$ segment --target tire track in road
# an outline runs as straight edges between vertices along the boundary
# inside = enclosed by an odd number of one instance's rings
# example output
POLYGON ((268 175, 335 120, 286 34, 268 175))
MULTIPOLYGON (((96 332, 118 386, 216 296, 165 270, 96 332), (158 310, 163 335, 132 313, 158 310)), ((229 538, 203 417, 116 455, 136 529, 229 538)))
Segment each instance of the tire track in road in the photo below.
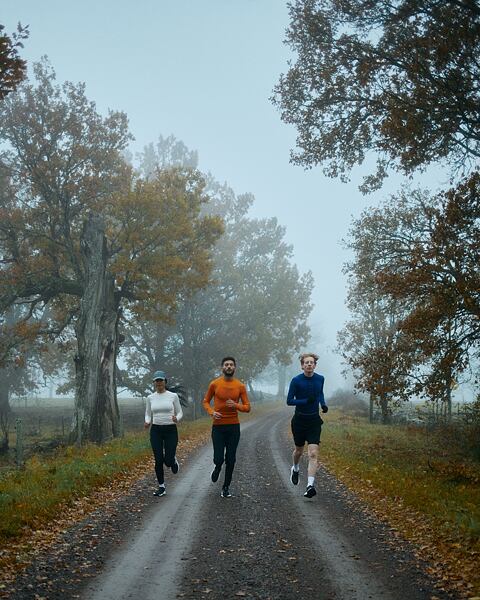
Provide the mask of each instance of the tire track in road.
POLYGON ((209 448, 204 448, 185 470, 179 472, 178 477, 168 486, 166 495, 158 499, 158 508, 151 510, 143 528, 140 532, 125 532, 126 537, 119 552, 111 556, 102 575, 94 580, 86 589, 82 596, 86 600, 125 600, 129 599, 156 600, 168 600, 176 597, 176 585, 182 569, 182 555, 190 548, 191 532, 195 530, 203 497, 208 493, 208 476, 211 460, 209 448))
POLYGON ((304 498, 306 462, 302 464, 301 484, 294 486, 289 481, 292 446, 289 430, 290 410, 283 410, 261 417, 242 433, 232 485, 234 498, 220 499, 221 478, 206 496, 202 514, 203 526, 196 532, 190 552, 185 558, 189 566, 179 587, 178 597, 189 599, 205 598, 216 600, 227 598, 278 599, 308 598, 316 600, 420 600, 453 598, 442 591, 435 590, 432 581, 416 567, 412 552, 391 546, 392 535, 388 528, 367 516, 360 502, 323 469, 319 470, 317 481, 317 496, 310 500, 304 498))
POLYGON ((294 500, 279 475, 271 456, 269 438, 272 427, 280 418, 285 425, 285 417, 272 412, 252 423, 248 430, 243 425, 231 489, 234 497, 228 499, 220 498, 223 472, 216 484, 212 484, 202 512, 202 527, 196 532, 190 553, 186 557, 189 566, 179 587, 179 597, 189 599, 206 598, 213 600, 228 598, 282 599, 287 600, 300 597, 313 598, 338 598, 326 575, 326 568, 321 556, 310 548, 302 527, 297 523, 294 500), (323 597, 318 595, 319 577, 321 581, 323 597))
POLYGON ((310 500, 303 498, 306 465, 302 463, 301 484, 293 487, 289 480, 292 444, 288 431, 290 410, 272 412, 241 425, 241 436, 232 485, 233 498, 220 498, 223 472, 215 485, 210 480, 213 455, 210 443, 190 460, 168 488, 167 493, 149 513, 141 531, 126 531, 121 549, 108 560, 103 574, 90 584, 83 595, 84 600, 120 600, 135 599, 150 600, 246 598, 260 600, 292 600, 299 597, 311 600, 430 600, 433 596, 443 600, 452 597, 434 589, 431 581, 414 565, 411 553, 391 547, 391 531, 366 514, 358 500, 322 468, 317 479, 317 496, 310 500))
MULTIPOLYGON (((269 442, 275 464, 284 484, 294 498, 298 514, 302 516, 304 526, 314 548, 321 552, 328 566, 328 572, 339 598, 362 599, 397 599, 419 600, 432 597, 432 582, 427 580, 423 573, 413 568, 414 558, 412 554, 399 549, 394 550, 389 542, 392 537, 391 532, 377 521, 369 518, 362 509, 360 502, 321 467, 318 472, 316 481, 317 495, 310 503, 302 497, 304 486, 299 490, 289 482, 292 446, 286 451, 285 439, 286 423, 279 417, 270 430, 269 442)), ((303 485, 306 485, 306 461, 302 465, 303 485)), ((448 597, 440 592, 434 592, 437 598, 448 597)))

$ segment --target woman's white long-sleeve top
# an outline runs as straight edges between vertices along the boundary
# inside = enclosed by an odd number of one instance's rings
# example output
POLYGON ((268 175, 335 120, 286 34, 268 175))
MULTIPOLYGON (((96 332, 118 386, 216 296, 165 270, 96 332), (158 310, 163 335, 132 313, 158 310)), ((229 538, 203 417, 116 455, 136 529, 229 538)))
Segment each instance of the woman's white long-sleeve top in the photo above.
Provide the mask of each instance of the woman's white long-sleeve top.
POLYGON ((151 423, 157 425, 170 425, 175 423, 171 418, 175 415, 178 422, 183 418, 183 413, 179 399, 177 394, 167 390, 162 393, 155 392, 148 396, 146 400, 145 422, 149 424, 151 423))

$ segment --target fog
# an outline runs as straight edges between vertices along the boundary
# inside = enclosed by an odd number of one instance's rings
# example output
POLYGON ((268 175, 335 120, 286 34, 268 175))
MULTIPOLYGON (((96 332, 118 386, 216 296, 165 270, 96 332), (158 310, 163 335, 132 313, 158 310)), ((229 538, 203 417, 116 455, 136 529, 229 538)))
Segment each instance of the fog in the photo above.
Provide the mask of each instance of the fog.
POLYGON ((337 331, 348 317, 344 305, 346 288, 341 266, 348 257, 341 244, 352 218, 395 187, 395 181, 388 184, 380 194, 365 197, 357 190, 362 172, 355 172, 349 185, 325 178, 319 169, 306 171, 289 163, 289 154, 295 143, 295 131, 284 124, 269 99, 274 85, 292 57, 283 42, 288 16, 287 4, 279 0, 178 0, 174 2, 163 0, 105 0, 100 3, 90 0, 74 3, 57 0, 41 3, 36 0, 3 0, 1 21, 11 33, 19 22, 30 25, 30 35, 21 54, 30 64, 47 54, 60 80, 85 81, 88 96, 103 114, 108 108, 124 110, 130 119, 130 128, 135 138, 131 149, 133 154, 162 135, 172 134, 199 153, 200 169, 211 172, 217 180, 228 183, 237 193, 252 192, 256 199, 251 215, 257 217, 275 216, 286 229, 286 239, 294 247, 294 261, 301 272, 312 271, 316 283, 311 297, 315 305, 312 315, 313 350, 322 356, 318 370, 325 375, 327 392, 343 385, 341 360, 333 353, 337 331))

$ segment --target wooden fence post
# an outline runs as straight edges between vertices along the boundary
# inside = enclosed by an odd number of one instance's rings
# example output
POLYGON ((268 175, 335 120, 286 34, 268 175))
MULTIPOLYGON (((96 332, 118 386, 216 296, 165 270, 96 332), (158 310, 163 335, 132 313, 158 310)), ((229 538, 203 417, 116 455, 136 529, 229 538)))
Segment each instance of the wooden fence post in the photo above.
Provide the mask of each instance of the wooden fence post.
POLYGON ((19 418, 17 418, 15 423, 16 435, 16 465, 19 469, 23 467, 24 459, 23 454, 24 456, 24 444, 23 433, 22 420, 19 418))

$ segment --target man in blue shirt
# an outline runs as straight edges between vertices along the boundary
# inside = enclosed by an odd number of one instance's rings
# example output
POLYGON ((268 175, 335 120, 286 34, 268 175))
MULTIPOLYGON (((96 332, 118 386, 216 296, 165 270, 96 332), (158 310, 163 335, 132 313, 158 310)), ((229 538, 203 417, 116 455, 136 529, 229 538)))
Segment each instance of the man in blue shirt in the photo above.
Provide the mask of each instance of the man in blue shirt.
POLYGON ((313 353, 305 353, 300 356, 301 367, 303 372, 292 379, 290 383, 287 399, 287 405, 295 407, 295 412, 291 422, 291 426, 295 447, 293 454, 293 463, 290 478, 292 484, 297 485, 299 480, 299 463, 304 450, 305 441, 308 445, 308 480, 304 497, 311 498, 316 495, 315 478, 318 462, 318 458, 322 421, 319 412, 319 406, 324 414, 329 410, 325 402, 323 390, 324 384, 324 376, 314 373, 319 356, 313 353))

